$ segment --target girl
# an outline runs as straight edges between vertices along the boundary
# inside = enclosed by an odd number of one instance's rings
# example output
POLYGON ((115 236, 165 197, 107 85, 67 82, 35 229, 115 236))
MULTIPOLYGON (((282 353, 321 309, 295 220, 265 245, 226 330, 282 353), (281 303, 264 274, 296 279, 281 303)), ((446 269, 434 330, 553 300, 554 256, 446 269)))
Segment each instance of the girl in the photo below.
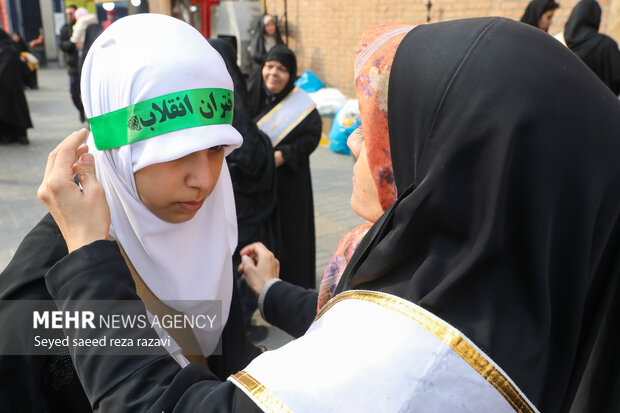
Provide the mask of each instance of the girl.
MULTIPOLYGON (((95 42, 83 66, 81 89, 85 110, 91 125, 87 146, 80 146, 75 153, 83 157, 83 163, 97 163, 97 177, 105 194, 105 202, 100 201, 74 214, 96 215, 96 211, 109 210, 109 219, 93 221, 122 253, 120 260, 112 261, 119 271, 130 271, 139 297, 145 302, 151 318, 162 314, 207 315, 216 316, 214 325, 202 323, 188 331, 187 341, 173 329, 159 328, 157 332, 161 339, 171 338, 168 351, 182 368, 191 361, 205 365, 208 356, 211 370, 224 377, 244 365, 256 350, 245 339, 232 274, 232 255, 237 243, 235 207, 230 177, 223 157, 242 143, 242 138, 231 125, 233 105, 233 83, 220 56, 195 29, 179 20, 158 14, 140 14, 120 20, 95 42), (217 348, 220 338, 222 342, 221 356, 217 348)), ((43 277, 49 268, 75 249, 72 235, 63 240, 65 219, 57 216, 44 218, 23 241, 13 260, 0 277, 2 299, 49 299, 43 277)), ((16 403, 20 410, 37 411, 41 391, 47 401, 46 409, 61 408, 80 399, 81 389, 68 359, 55 356, 23 356, 0 364, 4 377, 14 377, 10 384, 2 387, 3 400, 16 403)), ((22 328, 18 333, 28 343, 34 331, 22 328)), ((60 163, 62 156, 54 152, 50 157, 51 167, 60 163)), ((71 188, 80 196, 89 196, 75 185, 71 188)), ((87 135, 84 130, 73 135, 78 141, 87 135)), ((87 403, 81 403, 75 410, 91 409, 87 403)), ((38 195, 46 199, 45 184, 38 195)), ((67 170, 66 182, 71 183, 71 170, 67 170)), ((98 299, 114 298, 102 293, 98 299)), ((54 186, 60 183, 52 180, 46 185, 54 186)), ((97 231, 79 235, 88 237, 97 231)), ((21 354, 29 355, 27 346, 21 354)))

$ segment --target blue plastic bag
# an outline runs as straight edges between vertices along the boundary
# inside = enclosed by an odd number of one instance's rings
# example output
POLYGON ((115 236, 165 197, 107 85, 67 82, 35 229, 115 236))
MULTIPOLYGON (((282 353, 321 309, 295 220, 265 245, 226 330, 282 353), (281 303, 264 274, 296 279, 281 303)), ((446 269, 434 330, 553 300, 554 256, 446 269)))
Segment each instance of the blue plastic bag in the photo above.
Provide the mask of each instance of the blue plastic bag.
POLYGON ((318 79, 315 74, 309 71, 305 71, 295 82, 295 86, 298 86, 306 92, 309 93, 315 92, 323 88, 324 84, 318 79))
POLYGON ((350 155, 351 153, 347 145, 347 141, 349 136, 354 130, 358 128, 361 123, 359 119, 359 115, 350 111, 346 104, 345 107, 341 108, 334 119, 329 135, 329 140, 328 149, 333 152, 350 155))

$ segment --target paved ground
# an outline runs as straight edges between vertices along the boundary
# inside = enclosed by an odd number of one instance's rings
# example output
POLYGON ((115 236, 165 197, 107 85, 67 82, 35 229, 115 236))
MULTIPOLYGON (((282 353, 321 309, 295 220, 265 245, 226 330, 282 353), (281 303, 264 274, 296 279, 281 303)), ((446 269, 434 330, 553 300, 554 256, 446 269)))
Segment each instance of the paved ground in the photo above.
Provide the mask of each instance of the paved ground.
POLYGON ((68 88, 68 76, 66 70, 58 69, 43 69, 38 76, 40 89, 26 91, 34 128, 28 131, 31 144, 27 146, 17 145, 0 145, 0 268, 4 268, 11 258, 22 238, 43 215, 46 211, 36 197, 36 191, 43 175, 45 163, 48 154, 66 135, 82 127, 78 117, 78 113, 71 103, 68 88))
MULTIPOLYGON (((79 122, 78 113, 71 101, 68 89, 68 78, 66 70, 52 67, 39 71, 39 89, 26 91, 34 128, 29 130, 30 145, 0 145, 0 271, 8 264, 22 238, 46 212, 36 197, 36 191, 43 175, 47 155, 66 135, 85 126, 79 122)), ((353 160, 349 157, 332 153, 320 146, 311 157, 311 164, 314 194, 317 244, 317 286, 328 261, 342 235, 363 221, 350 210, 349 203, 353 160)), ((270 326, 268 337, 261 342, 269 348, 277 347, 290 339, 286 334, 270 326)))

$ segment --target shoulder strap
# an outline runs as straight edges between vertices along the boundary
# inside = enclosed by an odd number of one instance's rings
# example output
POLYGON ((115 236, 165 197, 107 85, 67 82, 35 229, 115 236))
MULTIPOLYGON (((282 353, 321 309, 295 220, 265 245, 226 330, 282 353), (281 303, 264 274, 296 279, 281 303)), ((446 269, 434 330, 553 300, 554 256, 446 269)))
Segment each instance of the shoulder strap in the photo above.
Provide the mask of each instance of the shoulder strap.
MULTIPOLYGON (((155 315, 161 320, 164 315, 178 315, 183 313, 167 305, 159 300, 145 283, 134 267, 121 244, 117 240, 117 244, 128 266, 136 287, 137 294, 143 302, 150 313, 155 315)), ((199 364, 208 367, 206 359, 202 354, 195 354, 200 351, 200 347, 195 335, 190 328, 178 328, 170 327, 165 329, 170 335, 179 345, 183 351, 183 355, 192 363, 199 364)))

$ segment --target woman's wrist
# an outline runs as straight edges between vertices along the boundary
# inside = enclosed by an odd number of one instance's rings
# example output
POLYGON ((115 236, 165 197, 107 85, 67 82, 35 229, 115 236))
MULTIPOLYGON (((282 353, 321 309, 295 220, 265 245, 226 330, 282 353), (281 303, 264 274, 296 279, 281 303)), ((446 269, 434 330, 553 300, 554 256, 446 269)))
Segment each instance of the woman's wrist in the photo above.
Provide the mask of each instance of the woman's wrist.
POLYGON ((267 281, 264 285, 258 297, 258 306, 261 316, 265 319, 264 311, 263 309, 265 298, 269 289, 277 282, 282 281, 280 278, 272 278, 267 281))

